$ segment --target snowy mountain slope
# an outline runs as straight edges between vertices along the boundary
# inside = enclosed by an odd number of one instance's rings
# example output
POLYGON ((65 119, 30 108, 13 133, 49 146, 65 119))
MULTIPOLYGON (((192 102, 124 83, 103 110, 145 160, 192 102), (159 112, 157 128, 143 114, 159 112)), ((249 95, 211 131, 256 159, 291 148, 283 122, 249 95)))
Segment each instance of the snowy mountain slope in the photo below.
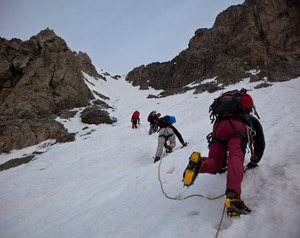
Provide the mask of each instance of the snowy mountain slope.
MULTIPOLYGON (((88 79, 90 88, 110 98, 107 102, 112 108, 108 112, 119 120, 115 125, 87 125, 80 122, 78 115, 68 120, 57 118, 72 132, 76 132, 76 141, 70 143, 53 145, 50 140, 40 145, 0 155, 0 163, 37 151, 46 152, 36 156, 35 160, 21 166, 0 172, 0 236, 5 238, 26 237, 111 237, 115 238, 150 237, 215 237, 222 214, 225 197, 211 200, 201 197, 184 198, 190 195, 199 194, 210 197, 215 197, 225 193, 226 174, 217 175, 201 174, 193 186, 187 189, 182 186, 182 174, 192 151, 200 151, 204 156, 208 153, 206 135, 212 130, 207 109, 214 98, 218 96, 221 92, 194 95, 192 91, 179 95, 156 99, 147 99, 148 94, 159 94, 159 91, 151 90, 142 91, 126 82, 124 77, 118 80, 107 77, 107 81, 97 80, 85 75, 88 79), (152 164, 157 144, 157 134, 149 136, 147 116, 153 109, 164 115, 174 115, 178 121, 174 125, 181 133, 185 141, 190 142, 189 146, 181 149, 178 140, 175 151, 164 158, 161 163, 152 164), (131 129, 130 120, 132 113, 138 109, 141 114, 141 123, 138 129, 131 129), (174 200, 166 198, 161 189, 158 174, 160 176, 164 192, 174 200)), ((300 233, 299 222, 300 209, 299 202, 300 195, 299 124, 299 100, 298 96, 300 84, 299 78, 287 82, 277 83, 270 87, 250 91, 260 115, 266 138, 266 150, 259 167, 249 171, 244 175, 242 199, 254 211, 249 215, 233 219, 225 217, 218 237, 298 237, 300 233)), ((256 84, 246 80, 236 85, 230 86, 226 90, 241 88, 253 89, 256 84)), ((245 165, 249 160, 249 154, 246 154, 245 165)))

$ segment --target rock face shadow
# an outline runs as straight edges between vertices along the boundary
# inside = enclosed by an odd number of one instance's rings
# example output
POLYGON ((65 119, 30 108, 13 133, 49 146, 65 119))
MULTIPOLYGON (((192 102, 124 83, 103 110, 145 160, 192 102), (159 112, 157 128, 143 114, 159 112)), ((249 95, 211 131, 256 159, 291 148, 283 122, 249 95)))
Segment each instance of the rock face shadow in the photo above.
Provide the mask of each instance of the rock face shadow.
POLYGON ((12 159, 8 161, 3 164, 0 165, 0 171, 6 170, 12 168, 16 167, 23 164, 28 163, 34 159, 36 157, 33 155, 28 155, 28 156, 20 158, 12 159))
POLYGON ((0 172, 4 170, 7 170, 21 165, 24 164, 31 162, 33 160, 37 159, 36 155, 39 155, 45 152, 41 152, 35 151, 30 154, 25 154, 24 157, 19 158, 15 158, 8 161, 2 164, 0 164, 0 172))

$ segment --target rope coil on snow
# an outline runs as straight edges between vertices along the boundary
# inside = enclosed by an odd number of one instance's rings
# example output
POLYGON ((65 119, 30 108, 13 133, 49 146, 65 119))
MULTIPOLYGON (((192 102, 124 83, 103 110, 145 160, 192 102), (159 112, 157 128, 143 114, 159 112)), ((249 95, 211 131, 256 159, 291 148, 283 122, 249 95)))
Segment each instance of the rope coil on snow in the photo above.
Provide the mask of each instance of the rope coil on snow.
MULTIPOLYGON (((174 197, 172 197, 168 196, 164 190, 162 182, 160 176, 160 169, 162 161, 162 160, 161 158, 158 168, 158 180, 159 180, 162 192, 166 197, 167 198, 173 200, 179 200, 178 198, 174 197)), ((216 197, 209 197, 199 194, 193 194, 195 195, 190 195, 186 197, 182 198, 185 200, 189 198, 198 196, 201 197, 211 200, 215 200, 220 198, 226 195, 224 194, 220 195, 216 197)))
MULTIPOLYGON (((174 197, 172 197, 168 196, 164 190, 162 182, 160 176, 160 169, 162 161, 163 158, 161 158, 158 168, 158 179, 160 183, 162 193, 166 196, 165 197, 171 200, 179 200, 178 198, 174 197)), ((205 198, 211 200, 215 200, 220 198, 224 196, 225 196, 225 194, 219 195, 221 196, 213 197, 209 197, 199 194, 195 194, 182 198, 185 200, 189 198, 197 196, 205 198)), ((222 224, 225 212, 225 209, 226 207, 224 202, 224 206, 221 218, 217 231, 215 238, 217 238, 220 230, 220 228, 222 224)))

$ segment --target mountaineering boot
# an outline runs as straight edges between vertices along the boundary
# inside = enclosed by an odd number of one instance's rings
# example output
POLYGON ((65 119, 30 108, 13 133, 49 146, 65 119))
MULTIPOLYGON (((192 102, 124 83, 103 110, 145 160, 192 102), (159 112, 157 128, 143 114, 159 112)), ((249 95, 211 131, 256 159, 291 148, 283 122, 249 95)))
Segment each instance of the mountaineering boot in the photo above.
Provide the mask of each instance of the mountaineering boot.
POLYGON ((185 147, 189 144, 187 142, 183 142, 185 143, 182 143, 182 147, 181 148, 185 147))
POLYGON ((184 186, 188 186, 187 187, 191 186, 194 182, 198 174, 201 167, 202 162, 201 159, 201 153, 199 152, 193 152, 190 157, 189 159, 189 163, 186 168, 183 174, 183 178, 184 186))
POLYGON ((167 145, 166 147, 165 145, 166 151, 166 153, 172 153, 173 151, 171 146, 167 145))
POLYGON ((154 163, 155 163, 160 160, 160 157, 158 156, 157 155, 154 159, 154 163))
POLYGON ((244 203, 240 198, 240 196, 236 194, 233 190, 228 190, 226 193, 227 196, 225 202, 227 209, 227 216, 231 216, 230 217, 234 216, 238 216, 242 214, 248 215, 251 211, 244 203))

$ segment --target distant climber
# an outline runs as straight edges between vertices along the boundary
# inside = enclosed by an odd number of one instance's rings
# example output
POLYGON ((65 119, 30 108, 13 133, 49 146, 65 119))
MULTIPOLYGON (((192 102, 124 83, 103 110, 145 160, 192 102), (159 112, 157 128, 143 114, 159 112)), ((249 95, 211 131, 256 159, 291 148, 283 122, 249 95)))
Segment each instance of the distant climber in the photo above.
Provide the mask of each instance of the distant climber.
POLYGON ((149 135, 153 134, 152 133, 157 131, 158 129, 158 124, 157 126, 158 120, 161 115, 160 113, 156 113, 156 111, 152 111, 149 115, 148 118, 148 122, 150 122, 149 135))
POLYGON ((132 116, 131 118, 132 128, 132 129, 137 128, 138 128, 137 125, 138 124, 140 124, 140 116, 139 118, 140 114, 139 111, 135 111, 132 116))
POLYGON ((166 153, 171 153, 176 144, 175 138, 175 134, 177 136, 183 147, 188 145, 187 144, 183 139, 180 133, 179 132, 172 124, 176 122, 176 121, 175 117, 166 115, 168 116, 166 116, 161 118, 159 118, 158 123, 159 130, 158 143, 156 152, 154 160, 154 163, 160 160, 163 150, 164 146, 166 150, 166 153))

